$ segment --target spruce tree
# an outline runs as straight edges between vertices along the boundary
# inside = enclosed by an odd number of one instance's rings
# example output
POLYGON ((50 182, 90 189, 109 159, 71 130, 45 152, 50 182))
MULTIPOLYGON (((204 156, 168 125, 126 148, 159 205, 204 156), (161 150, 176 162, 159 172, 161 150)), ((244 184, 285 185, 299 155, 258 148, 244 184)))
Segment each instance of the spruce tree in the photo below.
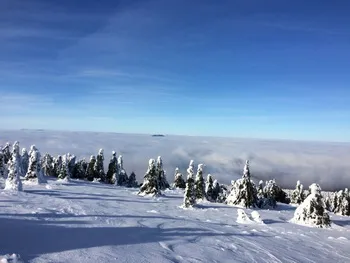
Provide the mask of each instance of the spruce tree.
MULTIPOLYGON (((72 178, 73 174, 74 173, 75 173, 76 157, 76 156, 69 153, 67 155, 67 164, 68 168, 69 178, 72 178)), ((74 176, 75 178, 75 175, 74 176)))
POLYGON ((45 176, 54 176, 54 161, 52 156, 48 153, 46 153, 43 158, 42 163, 42 169, 45 176))
POLYGON ((62 159, 62 162, 61 169, 58 175, 58 179, 63 180, 67 180, 67 182, 70 178, 69 167, 68 168, 69 160, 69 155, 64 155, 62 159))
POLYGON ((297 205, 301 204, 304 200, 305 198, 303 192, 303 186, 300 182, 298 179, 295 190, 293 190, 291 197, 291 204, 297 204, 297 205))
POLYGON ((128 177, 123 165, 123 159, 122 155, 119 155, 118 159, 117 172, 117 185, 122 186, 126 186, 128 182, 128 177))
POLYGON ((184 189, 186 187, 186 183, 184 179, 183 178, 182 172, 181 174, 178 167, 177 169, 176 167, 175 171, 173 187, 176 188, 184 189))
POLYGON ((144 176, 144 180, 142 186, 141 186, 138 194, 141 195, 151 195, 156 196, 161 194, 161 192, 159 188, 158 179, 158 175, 156 171, 155 161, 154 159, 150 159, 148 169, 145 175, 144 176))
POLYGON ((35 145, 32 145, 29 153, 30 157, 29 163, 29 167, 27 172, 25 176, 25 180, 30 180, 35 182, 39 184, 44 183, 46 183, 46 180, 43 175, 41 168, 40 159, 41 161, 41 156, 39 151, 36 147, 35 145))
POLYGON ((5 159, 4 155, 2 151, 0 151, 0 177, 4 179, 6 179, 8 175, 8 170, 6 165, 5 164, 4 159, 5 159))
POLYGON ((323 198, 321 194, 321 189, 319 185, 314 183, 309 187, 310 193, 304 201, 299 205, 295 211, 294 216, 292 222, 300 224, 314 226, 322 228, 324 227, 328 227, 331 225, 331 221, 326 209, 325 204, 323 198))
POLYGON ((247 160, 245 165, 244 167, 243 174, 242 178, 235 181, 230 193, 228 197, 227 198, 226 203, 229 205, 234 205, 241 206, 247 208, 253 207, 256 206, 257 196, 257 191, 254 184, 251 179, 250 176, 250 172, 249 161, 247 160))
POLYGON ((54 158, 53 165, 53 175, 54 177, 58 177, 59 174, 61 170, 62 162, 62 156, 60 155, 58 155, 57 158, 54 158))
POLYGON ((198 167, 196 176, 195 181, 195 196, 197 200, 205 200, 205 184, 203 176, 203 164, 199 164, 198 167))
POLYGON ((340 190, 337 194, 335 198, 337 198, 337 205, 335 209, 334 208, 334 213, 345 216, 350 216, 350 199, 349 192, 347 188, 344 189, 346 190, 340 190))
POLYGON ((108 170, 106 176, 106 182, 110 184, 115 184, 117 176, 117 171, 118 161, 115 150, 112 152, 112 156, 111 158, 108 166, 108 170))
POLYGON ((193 164, 194 162, 195 161, 191 160, 189 166, 187 170, 187 179, 185 191, 184 196, 183 206, 187 208, 189 207, 193 207, 195 204, 196 199, 195 196, 195 189, 194 172, 193 168, 194 168, 193 164))
POLYGON ((156 167, 156 171, 158 175, 159 188, 160 190, 164 190, 170 187, 169 183, 167 181, 165 172, 163 168, 163 162, 161 156, 158 156, 157 161, 156 167))
POLYGON ((15 141, 11 154, 11 158, 8 163, 8 176, 6 180, 5 186, 5 190, 23 191, 22 190, 22 183, 20 179, 21 167, 19 149, 19 143, 15 141))
POLYGON ((104 156, 103 149, 100 149, 98 154, 96 158, 96 160, 94 168, 94 179, 96 179, 103 182, 105 181, 104 162, 104 156))
POLYGON ((5 165, 6 164, 7 164, 11 158, 11 145, 8 141, 5 146, 2 149, 3 154, 4 158, 5 165))
POLYGON ((88 165, 88 164, 84 158, 80 160, 75 164, 74 172, 72 174, 72 178, 83 180, 86 179, 86 172, 88 165))
POLYGON ((217 200, 216 199, 214 195, 214 184, 213 179, 211 175, 212 174, 208 174, 207 178, 206 183, 205 193, 208 200, 209 201, 213 202, 217 200))
POLYGON ((138 183, 136 179, 136 174, 132 171, 128 179, 128 182, 127 187, 135 188, 138 187, 138 183))
POLYGON ((22 151, 20 161, 21 159, 21 164, 22 176, 25 176, 26 172, 27 173, 29 165, 29 156, 27 151, 26 148, 23 148, 22 151))
POLYGON ((86 172, 86 177, 88 181, 93 181, 95 177, 95 171, 94 169, 96 161, 96 157, 93 155, 91 155, 90 159, 86 172))

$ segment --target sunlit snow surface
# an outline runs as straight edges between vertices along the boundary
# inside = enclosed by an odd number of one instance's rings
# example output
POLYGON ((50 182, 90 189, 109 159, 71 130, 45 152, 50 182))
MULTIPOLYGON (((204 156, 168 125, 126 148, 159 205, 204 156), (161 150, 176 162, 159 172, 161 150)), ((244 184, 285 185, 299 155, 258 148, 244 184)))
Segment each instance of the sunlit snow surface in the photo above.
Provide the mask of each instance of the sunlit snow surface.
MULTIPOLYGON (((192 209, 183 209, 179 207, 182 203, 183 195, 181 190, 164 191, 164 196, 156 198, 136 196, 137 189, 130 189, 95 183, 79 181, 61 182, 50 179, 47 184, 37 186, 33 185, 24 185, 24 192, 12 193, 0 189, 0 255, 18 253, 24 262, 178 262, 339 262, 350 262, 350 218, 332 215, 333 225, 332 229, 318 229, 292 224, 287 221, 293 217, 295 207, 280 204, 276 211, 258 210, 263 223, 237 223, 238 208, 227 206, 223 204, 203 203, 192 209)), ((252 210, 247 209, 245 214, 250 215, 252 210)))

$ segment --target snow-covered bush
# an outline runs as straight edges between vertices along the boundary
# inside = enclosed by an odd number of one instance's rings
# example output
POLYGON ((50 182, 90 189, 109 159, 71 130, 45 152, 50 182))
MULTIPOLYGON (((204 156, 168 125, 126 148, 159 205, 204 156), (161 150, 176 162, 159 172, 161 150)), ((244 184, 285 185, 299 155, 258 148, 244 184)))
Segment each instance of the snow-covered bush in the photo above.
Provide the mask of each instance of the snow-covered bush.
POLYGON ((175 172, 173 187, 175 188, 179 188, 184 189, 186 187, 186 183, 181 172, 180 172, 178 167, 177 169, 176 167, 175 172))
POLYGON ((141 186, 138 194, 141 195, 149 195, 156 196, 161 194, 161 192, 159 188, 158 177, 158 175, 156 171, 155 161, 154 159, 150 159, 148 169, 145 175, 144 176, 144 180, 142 186, 141 186))
POLYGON ((44 177, 43 173, 41 169, 40 159, 41 156, 39 151, 36 147, 35 145, 32 145, 29 153, 30 157, 29 162, 29 167, 27 172, 25 176, 25 180, 29 180, 39 184, 44 183, 46 183, 46 179, 44 177))
POLYGON ((332 224, 329 216, 326 210, 325 204, 323 198, 321 194, 321 189, 319 185, 314 183, 309 187, 310 193, 304 201, 299 205, 295 211, 293 219, 291 221, 294 223, 323 228, 324 227, 328 227, 332 224))
POLYGON ((206 199, 205 192, 205 184, 203 176, 203 164, 199 164, 198 167, 196 176, 195 181, 195 198, 198 200, 204 200, 206 199))
POLYGON ((247 208, 256 206, 257 196, 257 191, 254 184, 250 178, 250 174, 249 161, 247 160, 245 165, 244 167, 243 174, 242 178, 235 181, 230 193, 228 197, 227 196, 226 204, 231 205, 245 207, 247 208))

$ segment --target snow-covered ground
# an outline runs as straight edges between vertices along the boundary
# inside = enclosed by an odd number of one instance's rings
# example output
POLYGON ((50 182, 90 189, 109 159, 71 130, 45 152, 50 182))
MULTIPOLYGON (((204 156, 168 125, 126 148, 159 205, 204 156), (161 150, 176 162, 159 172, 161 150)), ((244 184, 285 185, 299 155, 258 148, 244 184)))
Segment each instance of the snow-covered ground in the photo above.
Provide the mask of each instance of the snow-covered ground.
MULTIPOLYGON (((239 209, 222 204, 202 203, 197 208, 185 210, 180 207, 183 200, 183 192, 179 190, 165 191, 164 196, 156 198, 136 196, 137 190, 96 183, 80 181, 62 182, 50 179, 46 185, 24 185, 24 192, 12 193, 0 189, 0 255, 7 255, 8 262, 16 262, 8 255, 18 254, 24 262, 138 262, 276 262, 350 262, 350 218, 332 215, 333 225, 331 229, 318 229, 293 224, 288 221, 293 217, 295 207, 279 204, 277 210, 258 210, 264 223, 256 223, 252 218, 247 222, 237 217, 239 209)), ((253 210, 244 209, 245 213, 249 216, 253 210)))

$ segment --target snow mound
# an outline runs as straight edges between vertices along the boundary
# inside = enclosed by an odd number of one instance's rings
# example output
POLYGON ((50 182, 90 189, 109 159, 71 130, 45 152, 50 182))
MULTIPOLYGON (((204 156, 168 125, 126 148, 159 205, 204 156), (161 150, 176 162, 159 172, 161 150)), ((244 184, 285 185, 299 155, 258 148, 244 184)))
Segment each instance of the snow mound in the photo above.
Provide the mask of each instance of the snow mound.
POLYGON ((237 218, 236 222, 242 224, 253 224, 254 222, 254 221, 250 219, 250 218, 245 212, 243 209, 238 209, 237 212, 237 218))
POLYGON ((263 220, 261 218, 260 214, 256 211, 252 211, 251 216, 254 222, 255 221, 256 223, 263 224, 264 224, 263 220))
POLYGON ((23 263, 23 262, 20 257, 20 255, 14 254, 11 255, 7 254, 9 255, 0 256, 0 263, 23 263))

